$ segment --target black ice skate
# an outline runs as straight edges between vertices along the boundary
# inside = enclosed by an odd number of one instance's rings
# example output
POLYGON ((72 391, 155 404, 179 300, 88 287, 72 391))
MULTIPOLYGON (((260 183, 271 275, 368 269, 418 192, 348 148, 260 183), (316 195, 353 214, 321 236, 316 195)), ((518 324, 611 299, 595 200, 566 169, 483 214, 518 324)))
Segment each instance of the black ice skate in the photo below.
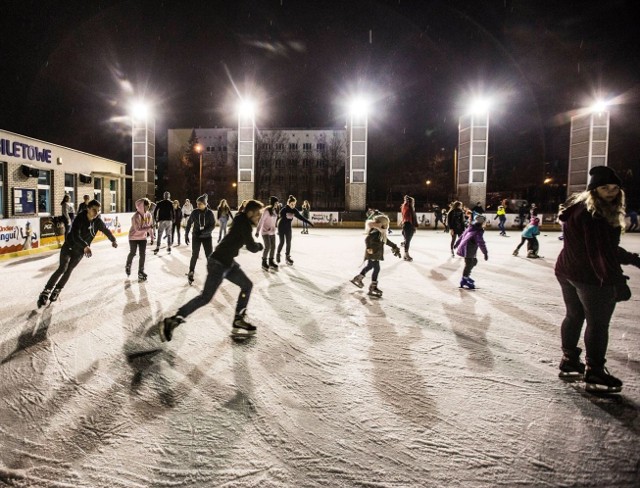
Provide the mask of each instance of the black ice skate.
POLYGON ((142 271, 139 271, 138 276, 139 281, 147 281, 148 276, 147 275, 147 274, 142 271))
POLYGON ((527 256, 527 258, 534 259, 535 259, 539 258, 538 254, 534 251, 528 251, 527 256))
POLYGON ((268 271, 269 271, 269 265, 266 258, 263 258, 262 260, 262 264, 261 266, 263 270, 268 271))
POLYGON ((168 248, 167 252, 169 253, 167 254, 171 254, 171 248, 168 248))
POLYGON ((281 261, 281 256, 279 252, 277 255, 276 253, 276 261, 279 265, 281 261))
POLYGON ((131 268, 130 266, 126 266, 125 268, 125 272, 127 276, 130 276, 131 272, 131 268))
POLYGON ((403 259, 406 261, 410 262, 414 260, 413 259, 409 254, 409 253, 405 251, 403 259))
POLYGON ((192 271, 191 270, 188 274, 188 281, 190 285, 192 285, 194 281, 194 272, 192 271))
POLYGON ((579 357, 582 351, 580 348, 576 348, 576 351, 570 354, 564 353, 559 365, 560 372, 559 373, 559 377, 563 379, 582 379, 585 372, 585 364, 581 362, 579 357))
POLYGON ((598 393, 619 393, 622 389, 622 381, 610 374, 607 369, 603 367, 604 368, 587 368, 584 377, 586 391, 598 393))
POLYGON ((383 293, 377 286, 377 281, 372 281, 369 288, 368 295, 373 297, 380 298, 381 298, 383 293))
POLYGON ((57 300, 61 292, 61 288, 55 287, 51 293, 49 297, 49 301, 52 302, 58 301, 57 300))
POLYGON ((356 276, 351 280, 350 279, 351 283, 352 283, 359 288, 363 288, 364 287, 364 283, 363 282, 364 276, 360 274, 356 276))
POLYGON ((51 291, 50 289, 44 289, 40 295, 39 296, 37 303, 38 308, 42 308, 41 307, 46 305, 50 295, 51 291))
POLYGON ((236 315, 234 319, 233 324, 231 335, 235 338, 245 338, 250 336, 255 335, 257 328, 253 325, 247 321, 245 319, 246 312, 244 310, 236 315))
POLYGON ((159 324, 159 329, 160 337, 162 342, 171 341, 172 337, 173 330, 178 326, 185 322, 184 318, 178 315, 174 315, 174 316, 166 318, 159 324))
POLYGON ((294 263, 294 262, 288 254, 285 259, 287 265, 293 265, 294 263))
POLYGON ((279 268, 277 264, 275 263, 273 258, 270 258, 269 261, 269 268, 275 270, 273 271, 277 271, 279 268))

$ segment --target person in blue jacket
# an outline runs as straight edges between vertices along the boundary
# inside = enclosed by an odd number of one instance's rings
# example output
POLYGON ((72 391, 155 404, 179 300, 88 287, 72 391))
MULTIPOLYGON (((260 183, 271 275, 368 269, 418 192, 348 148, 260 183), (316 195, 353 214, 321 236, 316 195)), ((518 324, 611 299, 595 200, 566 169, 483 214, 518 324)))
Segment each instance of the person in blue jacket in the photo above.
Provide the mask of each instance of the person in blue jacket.
POLYGON ((532 217, 526 228, 522 231, 520 244, 516 248, 512 254, 517 257, 520 249, 527 241, 527 258, 538 258, 539 244, 537 237, 540 233, 539 226, 541 220, 537 217, 532 217))

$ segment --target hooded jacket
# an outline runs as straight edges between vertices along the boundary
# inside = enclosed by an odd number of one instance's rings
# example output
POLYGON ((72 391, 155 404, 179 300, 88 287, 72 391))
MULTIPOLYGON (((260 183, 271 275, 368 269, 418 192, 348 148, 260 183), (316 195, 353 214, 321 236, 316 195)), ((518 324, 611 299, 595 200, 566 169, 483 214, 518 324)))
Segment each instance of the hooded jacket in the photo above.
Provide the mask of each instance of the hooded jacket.
POLYGON ((250 252, 255 253, 263 249, 262 245, 254 241, 252 234, 252 223, 244 212, 238 212, 233 220, 233 224, 229 232, 217 246, 215 250, 208 258, 213 259, 218 261, 226 266, 231 266, 233 260, 238 254, 241 247, 245 246, 250 252))
POLYGON ((461 208, 454 208, 449 211, 447 218, 447 223, 449 227, 454 233, 459 235, 463 233, 465 229, 464 218, 464 214, 461 208))
POLYGON ((86 246, 90 246, 97 232, 101 232, 112 242, 116 242, 115 238, 102 219, 97 217, 92 220, 88 219, 87 210, 80 212, 73 222, 71 229, 65 240, 63 247, 69 252, 83 254, 86 246))
POLYGON ((278 212, 274 209, 269 207, 264 210, 262 214, 259 222, 256 229, 256 233, 260 235, 276 235, 276 227, 278 216, 278 212), (269 210, 273 211, 273 215, 271 214, 269 210))
POLYGON ((195 208, 189 217, 186 226, 185 233, 188 237, 192 224, 193 226, 193 238, 210 238, 215 226, 216 221, 214 213, 208 206, 203 211, 198 208, 195 208))
POLYGON ((154 238, 153 221, 152 213, 144 210, 144 199, 140 199, 135 202, 136 211, 131 219, 131 227, 129 233, 129 240, 146 240, 148 231, 154 238))
POLYGON ((483 237, 484 229, 479 225, 470 225, 457 240, 453 247, 457 249, 457 255, 467 258, 475 258, 478 247, 485 257, 488 255, 486 244, 483 237))
POLYGON ((364 258, 365 260, 380 261, 384 260, 384 246, 385 244, 394 249, 399 248, 396 244, 385 238, 381 230, 377 226, 375 221, 368 221, 367 226, 369 232, 365 240, 365 246, 366 246, 364 258), (367 250, 372 250, 372 253, 368 253, 367 250))
POLYGON ((540 235, 539 225, 533 224, 534 223, 529 223, 522 232, 522 237, 527 238, 529 239, 537 236, 540 235))
POLYGON ((620 264, 631 264, 640 267, 640 257, 636 254, 628 252, 619 246, 621 232, 621 228, 611 226, 604 218, 594 217, 587 209, 585 203, 579 203, 569 207, 560 215, 559 220, 564 223, 563 230, 564 236, 563 247, 556 262, 555 274, 560 277, 578 282, 599 285, 615 285, 627 283, 623 273, 620 264))

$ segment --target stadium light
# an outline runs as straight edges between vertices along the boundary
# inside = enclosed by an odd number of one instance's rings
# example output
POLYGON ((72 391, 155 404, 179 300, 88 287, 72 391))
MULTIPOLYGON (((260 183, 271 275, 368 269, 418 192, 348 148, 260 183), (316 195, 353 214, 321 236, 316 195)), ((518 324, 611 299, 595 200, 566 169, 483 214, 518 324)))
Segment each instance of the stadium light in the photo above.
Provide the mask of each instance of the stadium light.
POLYGON ((361 97, 357 97, 351 101, 350 106, 350 111, 351 115, 355 117, 359 117, 368 115, 369 108, 369 104, 365 99, 361 97))

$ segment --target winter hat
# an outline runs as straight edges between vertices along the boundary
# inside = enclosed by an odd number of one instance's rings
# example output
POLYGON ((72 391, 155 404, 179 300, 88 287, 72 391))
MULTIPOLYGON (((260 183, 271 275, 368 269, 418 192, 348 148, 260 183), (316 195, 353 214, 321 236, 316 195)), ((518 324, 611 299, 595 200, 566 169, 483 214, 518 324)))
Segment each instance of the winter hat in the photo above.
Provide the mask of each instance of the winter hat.
POLYGON ((208 195, 206 194, 202 194, 204 195, 199 196, 196 201, 198 203, 204 203, 206 206, 208 202, 208 195))
POLYGON ((473 225, 480 225, 485 223, 486 222, 486 218, 484 215, 478 214, 474 217, 472 224, 473 225))
POLYGON ((165 200, 170 199, 170 192, 166 191, 165 191, 163 195, 163 197, 165 200))
POLYGON ((594 166, 589 172, 590 177, 589 183, 587 187, 588 190, 593 190, 600 186, 611 184, 621 186, 622 182, 614 170, 606 166, 594 166))
POLYGON ((279 202, 279 199, 275 196, 271 196, 269 200, 269 202, 272 207, 277 203, 279 202))

